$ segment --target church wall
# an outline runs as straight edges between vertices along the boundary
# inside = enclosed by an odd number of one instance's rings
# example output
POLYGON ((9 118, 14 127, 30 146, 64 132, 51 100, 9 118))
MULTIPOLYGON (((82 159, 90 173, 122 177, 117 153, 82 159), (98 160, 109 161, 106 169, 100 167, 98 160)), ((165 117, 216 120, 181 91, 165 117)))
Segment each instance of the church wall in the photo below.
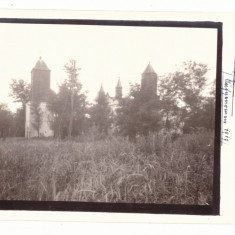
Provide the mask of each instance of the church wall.
MULTIPOLYGON (((45 102, 41 102, 39 105, 40 108, 41 122, 39 130, 39 137, 47 137, 54 136, 54 132, 51 128, 52 115, 51 114, 47 107, 47 105, 45 102)), ((38 137, 38 131, 33 123, 34 123, 35 117, 35 115, 32 110, 30 101, 26 105, 26 118, 25 133, 25 137, 30 138, 34 137, 38 137)))
POLYGON ((147 73, 149 74, 144 74, 142 75, 141 86, 141 90, 152 94, 156 95, 157 91, 157 75, 155 74, 147 73))
POLYGON ((31 85, 32 89, 31 92, 31 100, 34 101, 45 101, 50 90, 50 71, 44 70, 32 70, 32 74, 31 85))
POLYGON ((42 114, 42 123, 40 129, 40 136, 48 137, 53 136, 54 136, 54 132, 51 128, 51 124, 50 124, 52 120, 52 115, 50 111, 48 110, 47 105, 45 102, 41 102, 43 103, 40 103, 40 108, 42 112, 43 116, 42 114))
POLYGON ((30 111, 30 103, 29 101, 26 105, 26 109, 25 124, 25 136, 26 138, 30 138, 31 127, 31 123, 30 116, 31 118, 30 111))

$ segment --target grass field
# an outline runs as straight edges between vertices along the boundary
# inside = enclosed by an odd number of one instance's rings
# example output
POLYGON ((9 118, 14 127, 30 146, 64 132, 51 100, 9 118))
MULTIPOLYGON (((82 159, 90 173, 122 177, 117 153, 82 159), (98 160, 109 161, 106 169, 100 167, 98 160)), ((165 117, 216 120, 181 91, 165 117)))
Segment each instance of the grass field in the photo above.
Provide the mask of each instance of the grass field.
POLYGON ((30 140, 10 138, 0 142, 0 200, 15 200, 70 201, 150 203, 193 204, 206 205, 212 203, 213 168, 213 133, 206 132, 202 133, 184 135, 173 141, 170 135, 153 135, 146 138, 140 136, 134 144, 123 137, 110 137, 104 140, 89 142, 80 142, 76 140, 63 141, 51 139, 52 140, 34 139, 30 140))

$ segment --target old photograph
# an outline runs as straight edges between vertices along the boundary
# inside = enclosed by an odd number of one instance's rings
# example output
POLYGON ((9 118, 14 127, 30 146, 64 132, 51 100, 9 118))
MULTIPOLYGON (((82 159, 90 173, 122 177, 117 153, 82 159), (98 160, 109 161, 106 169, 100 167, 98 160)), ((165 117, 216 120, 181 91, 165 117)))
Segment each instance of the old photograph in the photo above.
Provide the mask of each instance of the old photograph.
POLYGON ((216 94, 218 55, 218 29, 216 25, 195 27, 185 27, 147 23, 128 25, 123 24, 81 23, 76 24, 32 23, 27 22, 21 23, 0 22, 0 73, 1 77, 0 108, 0 199, 3 203, 9 201, 64 202, 76 202, 118 204, 215 206, 215 185, 216 102, 218 98, 216 94))

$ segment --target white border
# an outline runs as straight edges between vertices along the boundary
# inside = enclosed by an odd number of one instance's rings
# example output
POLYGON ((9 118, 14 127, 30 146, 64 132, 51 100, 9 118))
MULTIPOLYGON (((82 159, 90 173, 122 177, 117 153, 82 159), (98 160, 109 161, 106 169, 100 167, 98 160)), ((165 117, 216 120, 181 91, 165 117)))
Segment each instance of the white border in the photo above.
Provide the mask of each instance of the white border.
MULTIPOLYGON (((65 212, 46 212, 14 211, 0 211, 0 220, 6 220, 10 221, 14 220, 41 221, 76 221, 99 222, 118 222, 141 223, 182 223, 225 224, 233 224, 235 221, 234 217, 235 205, 234 195, 235 185, 235 172, 233 167, 235 164, 234 157, 232 156, 233 145, 224 147, 221 164, 221 216, 206 216, 172 215, 131 214, 119 213, 111 213, 65 212)), ((87 19, 140 20, 166 20, 189 21, 220 21, 226 23, 229 27, 228 22, 234 19, 234 13, 198 13, 192 12, 188 13, 176 12, 136 12, 98 11, 84 11, 44 10, 0 10, 0 17, 24 18, 54 18, 61 19, 65 18, 72 19, 87 19)), ((235 35, 235 27, 234 26, 232 31, 227 31, 235 35)), ((228 56, 227 59, 234 60, 228 56)), ((226 57, 228 55, 222 55, 226 57)))

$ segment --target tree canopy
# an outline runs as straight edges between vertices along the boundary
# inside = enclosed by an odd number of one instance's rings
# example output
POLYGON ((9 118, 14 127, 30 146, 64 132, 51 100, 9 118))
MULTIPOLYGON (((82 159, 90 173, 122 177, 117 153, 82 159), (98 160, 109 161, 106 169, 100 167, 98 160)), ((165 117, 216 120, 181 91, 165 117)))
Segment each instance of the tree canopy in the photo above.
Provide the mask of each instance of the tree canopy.
POLYGON ((16 79, 12 79, 9 87, 10 89, 9 96, 13 98, 14 100, 14 102, 21 103, 21 108, 18 108, 15 114, 14 115, 14 132, 16 136, 24 136, 25 134, 25 112, 26 104, 30 99, 30 93, 31 87, 30 89, 30 84, 21 79, 17 80, 16 79))
POLYGON ((146 135, 152 132, 156 131, 160 129, 161 122, 160 105, 159 99, 157 96, 153 97, 148 96, 148 94, 142 93, 139 84, 135 84, 130 86, 130 92, 128 96, 122 100, 121 106, 117 111, 117 116, 116 121, 119 128, 119 131, 122 135, 129 136, 132 140, 137 134, 142 135, 146 135))
POLYGON ((104 91, 102 86, 97 97, 96 102, 90 109, 90 116, 91 124, 94 125, 101 134, 107 134, 109 129, 110 129, 113 119, 113 114, 111 108, 110 108, 107 96, 104 91))
POLYGON ((76 61, 70 60, 65 66, 65 71, 68 76, 59 87, 59 92, 56 94, 52 92, 48 108, 54 113, 54 119, 52 122, 52 127, 54 130, 56 136, 64 137, 66 136, 77 135, 83 133, 87 127, 87 119, 86 115, 87 111, 87 107, 86 94, 81 91, 83 85, 79 82, 78 78, 78 71, 81 69, 76 66, 76 61))
POLYGON ((26 103, 29 101, 30 97, 30 84, 21 79, 20 80, 12 79, 10 85, 10 91, 9 96, 11 96, 14 100, 14 102, 20 102, 22 104, 22 108, 25 108, 26 103))
MULTIPOLYGON (((184 132, 189 132, 191 128, 202 127, 209 128, 213 128, 214 110, 214 101, 215 99, 214 94, 210 93, 205 94, 207 87, 207 81, 205 76, 208 71, 207 65, 190 61, 188 63, 184 62, 180 70, 173 73, 169 74, 162 80, 161 87, 161 93, 164 113, 172 117, 177 116, 178 125, 182 121, 184 124, 184 132), (211 121, 206 121, 208 119, 211 121)), ((212 90, 215 88, 213 86, 212 90)))

